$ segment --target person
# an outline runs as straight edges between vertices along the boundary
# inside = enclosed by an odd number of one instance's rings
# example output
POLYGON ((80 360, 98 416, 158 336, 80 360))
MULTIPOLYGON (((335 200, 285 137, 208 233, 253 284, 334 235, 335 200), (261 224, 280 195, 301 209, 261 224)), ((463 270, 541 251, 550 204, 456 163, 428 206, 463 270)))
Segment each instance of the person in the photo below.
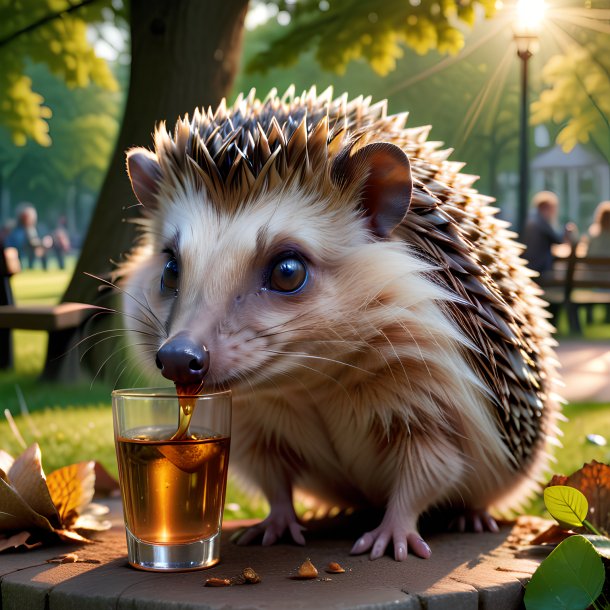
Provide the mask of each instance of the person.
POLYGON ((523 256, 528 262, 528 266, 540 274, 539 280, 544 278, 553 268, 553 258, 552 245, 561 244, 567 242, 574 244, 577 237, 576 225, 570 222, 565 225, 564 230, 560 231, 556 228, 559 210, 559 201, 557 195, 550 191, 543 191, 536 194, 532 200, 533 212, 529 217, 526 223, 523 237, 523 241, 526 248, 523 256))
POLYGON ((43 269, 47 270, 47 250, 53 244, 49 235, 42 238, 38 236, 37 225, 38 217, 36 209, 32 204, 25 203, 20 205, 17 217, 18 221, 17 225, 7 240, 10 244, 18 249, 20 257, 27 259, 29 269, 33 268, 36 259, 39 258, 43 269))
POLYGON ((66 226, 66 216, 60 216, 55 229, 52 234, 53 244, 53 250, 57 259, 60 270, 65 268, 65 255, 69 253, 71 247, 69 235, 66 226))
POLYGON ((594 257, 610 257, 610 200, 601 202, 597 207, 595 211, 593 224, 589 227, 588 234, 588 241, 587 256, 594 257))

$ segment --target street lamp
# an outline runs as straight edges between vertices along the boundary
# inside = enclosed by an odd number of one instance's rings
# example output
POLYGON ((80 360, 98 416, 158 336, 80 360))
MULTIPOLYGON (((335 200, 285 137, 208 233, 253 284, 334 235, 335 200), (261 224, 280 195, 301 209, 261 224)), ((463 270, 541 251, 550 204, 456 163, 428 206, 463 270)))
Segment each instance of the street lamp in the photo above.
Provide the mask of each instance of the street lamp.
POLYGON ((528 61, 538 49, 539 33, 546 7, 544 0, 517 0, 515 7, 515 19, 513 25, 513 33, 517 48, 517 54, 521 61, 521 88, 520 111, 519 160, 519 191, 516 230, 522 237, 528 212, 529 174, 528 125, 529 121, 528 104, 528 61))

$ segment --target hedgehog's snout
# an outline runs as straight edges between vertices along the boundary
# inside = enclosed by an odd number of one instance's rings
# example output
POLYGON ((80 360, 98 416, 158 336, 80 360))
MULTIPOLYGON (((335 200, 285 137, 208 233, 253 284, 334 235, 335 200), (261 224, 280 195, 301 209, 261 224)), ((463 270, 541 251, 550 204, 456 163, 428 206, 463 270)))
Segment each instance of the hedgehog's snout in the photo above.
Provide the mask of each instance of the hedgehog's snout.
POLYGON ((156 364, 163 376, 177 384, 200 384, 209 369, 210 359, 209 353, 205 346, 198 344, 185 334, 178 334, 164 343, 158 351, 156 357, 156 364))

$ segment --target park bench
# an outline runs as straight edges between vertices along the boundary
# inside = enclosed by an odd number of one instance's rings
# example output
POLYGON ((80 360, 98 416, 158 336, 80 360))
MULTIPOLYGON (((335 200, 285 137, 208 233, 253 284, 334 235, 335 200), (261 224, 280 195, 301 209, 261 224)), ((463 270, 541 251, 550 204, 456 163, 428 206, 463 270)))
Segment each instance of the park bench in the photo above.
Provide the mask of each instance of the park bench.
POLYGON ((81 303, 61 303, 57 305, 33 305, 23 306, 15 304, 9 278, 21 272, 21 266, 16 248, 3 247, 0 259, 0 369, 13 367, 12 329, 19 329, 45 331, 56 336, 58 340, 50 343, 45 366, 42 377, 46 379, 58 379, 63 358, 77 358, 76 350, 69 351, 74 329, 81 326, 99 308, 81 303), (62 347, 52 348, 50 344, 62 347))
POLYGON ((551 273, 540 280, 540 284, 544 291, 544 298, 556 309, 563 307, 567 314, 570 331, 576 334, 582 334, 582 326, 580 320, 580 309, 586 307, 590 313, 591 306, 600 304, 610 307, 610 257, 591 257, 580 254, 574 246, 567 257, 556 257, 551 273))

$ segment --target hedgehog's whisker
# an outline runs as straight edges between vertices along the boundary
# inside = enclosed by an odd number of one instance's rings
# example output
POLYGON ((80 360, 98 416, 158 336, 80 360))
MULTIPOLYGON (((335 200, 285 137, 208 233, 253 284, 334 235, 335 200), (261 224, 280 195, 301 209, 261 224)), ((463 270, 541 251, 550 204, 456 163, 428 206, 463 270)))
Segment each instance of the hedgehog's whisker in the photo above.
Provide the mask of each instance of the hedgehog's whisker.
POLYGON ((163 324, 152 310, 150 307, 148 307, 128 291, 124 289, 112 282, 103 278, 87 272, 85 272, 85 275, 97 280, 123 294, 131 299, 139 306, 146 317, 148 318, 149 313, 151 317, 150 322, 156 322, 159 330, 166 334, 166 332, 163 324))
POLYGON ((291 356, 309 359, 331 362, 337 364, 358 370, 364 373, 369 374, 373 374, 372 372, 352 364, 339 360, 331 358, 315 355, 309 354, 302 352, 297 352, 273 350, 265 349, 266 352, 276 355, 291 356))

